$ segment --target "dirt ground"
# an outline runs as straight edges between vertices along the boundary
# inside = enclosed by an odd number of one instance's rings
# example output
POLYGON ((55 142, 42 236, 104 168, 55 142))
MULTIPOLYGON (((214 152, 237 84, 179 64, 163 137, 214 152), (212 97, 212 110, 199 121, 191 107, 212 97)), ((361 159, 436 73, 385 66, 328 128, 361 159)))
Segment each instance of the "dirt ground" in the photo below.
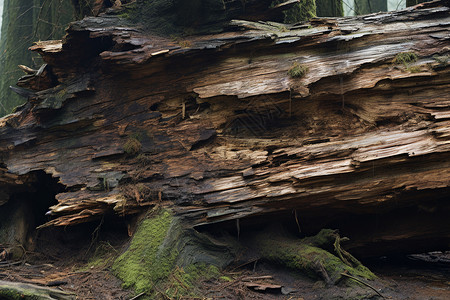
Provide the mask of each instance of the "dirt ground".
MULTIPOLYGON (((322 281, 314 281, 302 275, 259 261, 254 261, 238 266, 231 267, 224 271, 220 278, 200 282, 198 293, 203 295, 203 299, 265 299, 308 300, 325 299, 397 299, 420 300, 450 300, 450 252, 438 253, 412 257, 374 259, 365 263, 380 279, 369 282, 365 285, 353 282, 351 289, 341 283, 336 286, 327 287, 322 281)), ((125 247, 128 240, 128 235, 109 237, 108 242, 92 242, 97 236, 81 237, 81 230, 80 235, 72 234, 69 239, 52 233, 40 238, 40 244, 34 252, 29 252, 19 261, 0 261, 0 280, 29 283, 57 288, 76 294, 78 299, 137 299, 132 291, 122 289, 120 280, 113 276, 110 269, 111 261, 125 247), (100 262, 93 259, 98 251, 102 251, 102 256, 107 258, 100 262)))

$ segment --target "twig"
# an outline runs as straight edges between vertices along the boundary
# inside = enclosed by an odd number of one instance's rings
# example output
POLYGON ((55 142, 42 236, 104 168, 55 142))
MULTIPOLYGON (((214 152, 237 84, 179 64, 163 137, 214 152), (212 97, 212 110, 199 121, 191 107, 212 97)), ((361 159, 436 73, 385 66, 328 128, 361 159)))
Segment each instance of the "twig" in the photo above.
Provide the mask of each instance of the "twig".
POLYGON ((168 299, 166 300, 171 300, 171 298, 167 296, 164 292, 159 289, 158 287, 154 286, 153 288, 163 296, 163 298, 168 299))
POLYGON ((129 299, 130 300, 135 300, 144 295, 146 293, 144 292, 141 293, 129 299))
POLYGON ((236 220, 237 235, 238 241, 240 238, 240 222, 238 217, 236 220))
POLYGON ((67 274, 68 276, 82 274, 92 274, 92 272, 90 271, 74 271, 76 272, 71 272, 67 274))
POLYGON ((223 290, 224 289, 237 283, 242 280, 245 276, 241 276, 235 280, 224 285, 219 287, 219 291, 223 290))
POLYGON ((45 284, 47 286, 52 287, 56 286, 67 285, 68 283, 67 281, 61 280, 53 280, 55 281, 50 281, 45 284))
POLYGON ((258 258, 253 260, 252 260, 242 264, 236 267, 235 267, 229 271, 231 272, 235 271, 235 270, 247 265, 253 263, 258 260, 260 259, 258 258))
POLYGON ((367 283, 366 283, 363 281, 357 278, 346 273, 339 273, 343 276, 347 277, 356 281, 370 288, 374 291, 381 297, 384 299, 387 299, 384 296, 373 287, 367 283))
POLYGON ((17 261, 19 262, 2 262, 0 263, 0 267, 8 267, 16 265, 18 265, 22 264, 22 261, 17 261))
POLYGON ((260 276, 250 277, 246 277, 242 278, 242 281, 250 281, 254 280, 267 279, 273 279, 273 276, 269 275, 264 275, 266 276, 260 276))
POLYGON ((85 255, 87 255, 95 243, 97 242, 99 234, 100 229, 104 222, 104 217, 102 217, 99 224, 94 230, 91 235, 91 242, 85 255))
POLYGON ((174 273, 172 276, 181 286, 187 290, 189 289, 174 273))
POLYGON ((297 210, 295 209, 294 208, 294 212, 295 220, 300 234, 301 233, 302 233, 300 225, 298 218, 297 210))

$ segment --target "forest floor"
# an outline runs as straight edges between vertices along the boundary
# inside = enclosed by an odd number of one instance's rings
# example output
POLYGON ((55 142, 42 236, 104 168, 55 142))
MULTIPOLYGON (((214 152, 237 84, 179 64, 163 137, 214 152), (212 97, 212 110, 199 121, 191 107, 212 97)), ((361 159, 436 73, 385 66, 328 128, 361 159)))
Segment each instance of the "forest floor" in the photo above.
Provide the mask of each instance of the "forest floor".
MULTIPOLYGON (((321 281, 314 281, 306 277, 260 261, 254 261, 244 265, 232 267, 223 271, 220 278, 200 281, 198 293, 204 296, 198 299, 299 299, 307 300, 326 299, 385 299, 443 300, 450 299, 450 252, 411 257, 375 259, 364 263, 380 278, 378 280, 367 282, 370 286, 355 284, 351 288, 341 285, 328 287, 321 281)), ((30 283, 46 286, 52 286, 76 294, 78 299, 132 299, 135 295, 133 291, 122 289, 120 281, 112 273, 110 268, 112 261, 127 244, 128 238, 125 234, 120 238, 115 237, 101 242, 89 243, 89 239, 73 236, 69 240, 56 235, 52 238, 48 235, 40 241, 39 249, 34 252, 30 252, 20 261, 0 261, 0 280, 30 283)))

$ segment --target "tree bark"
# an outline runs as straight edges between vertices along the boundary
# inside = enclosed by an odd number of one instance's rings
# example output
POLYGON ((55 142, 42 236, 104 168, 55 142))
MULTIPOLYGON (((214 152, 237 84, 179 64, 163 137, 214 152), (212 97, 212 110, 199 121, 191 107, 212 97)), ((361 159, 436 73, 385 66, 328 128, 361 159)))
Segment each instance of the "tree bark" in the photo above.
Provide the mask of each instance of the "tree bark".
MULTIPOLYGON (((71 25, 64 41, 39 42, 30 49, 41 54, 55 83, 53 87, 31 94, 28 102, 15 113, 0 119, 1 185, 5 201, 13 201, 33 179, 28 175, 39 170, 58 178, 65 191, 55 191, 57 203, 48 209, 52 219, 42 226, 66 226, 94 220, 108 214, 130 215, 156 205, 170 207, 192 227, 241 220, 241 226, 270 219, 289 220, 305 234, 316 233, 323 227, 337 228, 353 242, 347 246, 368 255, 399 251, 420 251, 448 246, 450 235, 448 218, 450 174, 449 27, 449 1, 438 1, 416 9, 349 18, 312 19, 310 24, 284 25, 267 22, 232 21, 228 30, 217 34, 171 39, 139 31, 113 15, 87 18, 71 25)), ((33 86, 24 80, 21 87, 33 86)))

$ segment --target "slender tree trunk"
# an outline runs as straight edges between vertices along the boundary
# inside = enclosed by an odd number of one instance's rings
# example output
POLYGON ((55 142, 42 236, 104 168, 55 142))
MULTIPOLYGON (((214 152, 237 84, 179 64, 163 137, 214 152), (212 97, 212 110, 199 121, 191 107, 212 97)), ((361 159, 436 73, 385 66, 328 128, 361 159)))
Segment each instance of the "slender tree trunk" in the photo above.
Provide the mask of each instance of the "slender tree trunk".
POLYGON ((357 15, 366 14, 383 11, 387 11, 387 0, 355 0, 355 12, 357 15))
POLYGON ((407 7, 416 5, 421 3, 428 2, 430 1, 428 0, 406 0, 406 5, 407 7))
POLYGON ((52 1, 38 0, 5 0, 4 5, 2 31, 0 45, 0 116, 10 113, 14 107, 24 103, 25 99, 12 92, 8 87, 15 84, 18 78, 25 74, 16 65, 26 65, 36 69, 40 67, 42 61, 39 56, 32 54, 28 49, 34 42, 39 40, 60 39, 64 35, 64 31, 68 23, 73 20, 73 9, 69 0, 56 0, 52 1))
POLYGON ((316 4, 317 8, 316 7, 317 16, 326 17, 340 17, 344 16, 343 4, 343 0, 316 0, 316 4))

